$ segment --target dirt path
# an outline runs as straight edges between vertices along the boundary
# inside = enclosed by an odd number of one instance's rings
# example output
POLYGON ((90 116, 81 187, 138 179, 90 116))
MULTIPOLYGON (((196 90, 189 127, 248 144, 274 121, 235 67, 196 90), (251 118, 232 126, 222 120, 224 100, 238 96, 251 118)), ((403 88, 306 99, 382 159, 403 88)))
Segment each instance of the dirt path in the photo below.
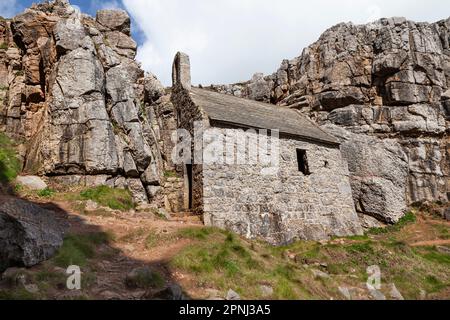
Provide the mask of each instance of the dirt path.
MULTIPOLYGON (((178 218, 168 221, 155 218, 153 214, 146 212, 112 212, 109 216, 86 215, 81 214, 75 210, 70 202, 60 201, 55 201, 51 203, 41 203, 42 207, 55 206, 69 215, 70 234, 85 234, 95 232, 104 232, 112 236, 114 240, 108 244, 98 247, 96 258, 89 262, 89 268, 95 272, 95 283, 86 293, 90 298, 111 299, 139 299, 145 294, 145 290, 131 290, 125 286, 126 275, 133 269, 148 266, 160 272, 168 282, 177 282, 179 275, 170 273, 167 263, 183 248, 191 243, 189 239, 177 239, 176 235, 182 228, 202 226, 200 221, 194 217, 178 218), (152 247, 147 244, 149 236, 156 242, 152 247)), ((70 298, 66 292, 57 298, 70 298)))
POLYGON ((414 247, 427 246, 441 246, 450 245, 450 240, 434 240, 430 241, 422 241, 410 244, 414 247))

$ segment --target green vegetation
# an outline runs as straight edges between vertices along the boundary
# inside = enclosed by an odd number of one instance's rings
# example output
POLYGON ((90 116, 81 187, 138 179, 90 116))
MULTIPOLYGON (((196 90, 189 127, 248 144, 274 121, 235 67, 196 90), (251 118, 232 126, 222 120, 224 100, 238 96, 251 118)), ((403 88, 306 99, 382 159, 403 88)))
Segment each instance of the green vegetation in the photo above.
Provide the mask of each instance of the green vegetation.
POLYGON ((164 172, 164 177, 166 178, 170 178, 177 177, 177 173, 174 171, 169 170, 164 172))
POLYGON ((392 232, 394 232, 399 231, 406 226, 415 222, 416 222, 416 217, 414 213, 412 212, 408 212, 405 216, 400 219, 399 222, 394 225, 387 226, 386 228, 373 228, 369 230, 368 234, 374 235, 385 234, 392 232))
POLYGON ((204 228, 196 227, 198 228, 192 227, 194 228, 186 228, 179 231, 179 236, 183 238, 186 238, 199 240, 203 240, 207 239, 208 236, 214 233, 219 232, 219 230, 215 228, 204 228))
POLYGON ((25 74, 23 70, 18 70, 20 71, 16 71, 15 75, 18 76, 24 76, 24 74, 25 74))
POLYGON ((232 288, 246 298, 259 297, 261 293, 259 288, 260 284, 271 284, 275 290, 273 298, 294 299, 298 297, 298 292, 295 288, 297 279, 292 265, 280 259, 274 259, 268 255, 266 259, 257 253, 253 247, 232 233, 214 228, 192 228, 181 231, 180 235, 197 241, 185 249, 171 261, 172 267, 193 273, 199 284, 208 287, 214 286, 224 290, 232 288))
POLYGON ((105 186, 98 186, 100 187, 90 188, 85 190, 80 193, 81 200, 91 200, 97 203, 102 206, 108 207, 115 210, 122 210, 124 211, 132 209, 135 207, 132 197, 131 193, 127 190, 121 189, 115 189, 105 186))
MULTIPOLYGON (((261 285, 270 285, 273 289, 272 299, 305 299, 328 298, 343 299, 342 294, 336 289, 341 286, 356 287, 366 290, 365 283, 368 277, 367 267, 373 265, 380 266, 382 274, 382 292, 389 297, 389 284, 394 283, 406 299, 419 299, 422 290, 437 297, 444 297, 450 286, 450 276, 448 272, 450 256, 434 247, 412 247, 405 239, 410 231, 413 236, 414 232, 404 227, 416 225, 416 216, 410 212, 398 224, 375 234, 334 239, 326 244, 310 241, 300 241, 287 246, 273 247, 263 242, 245 240, 231 233, 213 228, 188 228, 178 232, 179 237, 193 240, 192 244, 181 251, 171 262, 172 269, 191 274, 199 287, 214 288, 225 291, 231 288, 240 294, 245 299, 264 299, 259 289, 261 285), (314 274, 313 269, 319 269, 330 277, 321 277, 314 274)), ((446 227, 442 224, 442 234, 446 227)))
POLYGON ((152 228, 149 233, 145 239, 145 246, 148 250, 158 246, 159 245, 163 243, 166 243, 175 239, 177 238, 172 234, 168 233, 160 233, 156 230, 152 228))
POLYGON ((426 247, 417 249, 414 251, 425 259, 429 261, 438 263, 444 265, 450 265, 450 255, 446 253, 439 252, 435 246, 429 246, 431 247, 426 247))
POLYGON ((2 133, 0 133, 0 182, 10 182, 16 178, 21 169, 21 165, 14 147, 14 145, 8 137, 2 133))
POLYGON ((7 50, 8 48, 8 44, 4 42, 2 43, 0 43, 0 49, 3 50, 7 50))
POLYGON ((46 198, 52 197, 56 192, 53 190, 49 188, 45 188, 45 189, 38 191, 37 194, 39 197, 46 198))
POLYGON ((71 265, 77 265, 81 267, 86 265, 88 260, 95 257, 95 246, 109 243, 113 238, 110 234, 104 233, 89 233, 91 234, 75 235, 70 235, 65 238, 63 245, 58 252, 58 253, 52 260, 58 267, 66 268, 71 265))

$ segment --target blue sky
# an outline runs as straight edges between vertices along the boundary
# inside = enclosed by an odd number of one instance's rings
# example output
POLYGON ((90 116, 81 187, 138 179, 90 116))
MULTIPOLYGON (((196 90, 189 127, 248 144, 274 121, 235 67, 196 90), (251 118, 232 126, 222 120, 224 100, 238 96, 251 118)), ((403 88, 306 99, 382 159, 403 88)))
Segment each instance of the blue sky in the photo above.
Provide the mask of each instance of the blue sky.
MULTIPOLYGON (((291 59, 301 54, 303 48, 317 40, 322 32, 334 25, 341 22, 367 23, 383 17, 402 16, 412 20, 433 22, 450 17, 448 1, 436 0, 320 0, 309 1, 289 0, 107 0, 70 0, 72 4, 80 7, 82 11, 94 16, 97 9, 119 7, 127 10, 132 18, 132 34, 139 45, 137 58, 145 70, 153 73, 166 85, 170 85, 172 59, 177 51, 183 51, 189 54, 191 58, 193 83, 207 85, 213 83, 231 83, 250 79, 255 72, 271 73, 277 70, 282 60, 286 58, 291 59)), ((0 15, 10 17, 39 0, 0 0, 0 15)))
MULTIPOLYGON (((119 8, 126 9, 123 5, 121 0, 104 1, 100 0, 70 0, 71 4, 79 7, 83 12, 95 17, 97 10, 105 8, 119 8)), ((0 2, 0 15, 10 17, 25 10, 25 8, 30 7, 34 3, 42 1, 40 0, 0 0, 3 4, 3 6, 0 2)), ((132 18, 133 28, 132 27, 133 34, 133 38, 137 41, 139 45, 142 45, 145 39, 145 35, 132 18)))

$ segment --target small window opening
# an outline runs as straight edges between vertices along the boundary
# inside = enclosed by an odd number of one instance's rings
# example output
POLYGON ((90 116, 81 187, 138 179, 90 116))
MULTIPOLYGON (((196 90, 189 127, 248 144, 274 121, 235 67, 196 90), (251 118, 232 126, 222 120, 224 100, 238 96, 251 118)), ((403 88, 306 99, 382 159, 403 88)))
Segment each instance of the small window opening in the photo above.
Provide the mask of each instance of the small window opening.
POLYGON ((297 155, 298 167, 299 171, 303 173, 305 175, 310 175, 309 167, 308 162, 306 150, 298 149, 297 150, 297 155))
POLYGON ((188 184, 187 187, 188 204, 188 208, 190 211, 193 207, 193 169, 192 164, 186 164, 187 184, 188 184))
POLYGON ((176 119, 178 126, 181 124, 181 112, 182 111, 178 110, 176 112, 176 119))

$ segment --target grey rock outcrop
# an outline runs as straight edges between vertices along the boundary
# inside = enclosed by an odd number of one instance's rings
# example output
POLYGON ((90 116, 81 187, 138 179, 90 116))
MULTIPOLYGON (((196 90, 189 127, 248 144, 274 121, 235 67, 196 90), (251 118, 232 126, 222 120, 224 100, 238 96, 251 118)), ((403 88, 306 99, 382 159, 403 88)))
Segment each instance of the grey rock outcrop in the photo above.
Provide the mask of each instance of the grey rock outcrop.
POLYGON ((58 218, 54 212, 46 210, 34 204, 18 199, 2 199, 0 206, 0 271, 3 271, 10 267, 16 266, 23 267, 30 267, 35 265, 52 257, 63 243, 64 234, 68 224, 60 217, 58 218))
POLYGON ((166 95, 165 89, 153 75, 146 75, 135 60, 137 45, 130 35, 130 19, 127 13, 121 10, 100 10, 94 19, 75 10, 67 1, 56 0, 33 6, 11 20, 0 20, 0 37, 8 49, 0 51, 0 74, 5 76, 0 80, 0 129, 12 138, 24 142, 21 147, 25 173, 48 176, 51 183, 78 183, 89 186, 105 184, 115 187, 127 187, 132 191, 136 201, 140 203, 148 201, 146 186, 161 186, 164 168, 168 163, 163 160, 164 142, 169 143, 168 133, 161 129, 168 121, 159 118, 162 114, 170 116, 170 100, 166 95))
POLYGON ((450 99, 449 95, 450 73, 450 19, 432 23, 417 23, 401 18, 390 18, 363 25, 344 23, 335 26, 324 32, 318 41, 303 50, 300 57, 283 61, 278 71, 271 75, 263 77, 258 75, 248 82, 229 85, 212 85, 211 89, 220 92, 295 108, 305 114, 341 139, 344 154, 349 164, 356 207, 361 213, 375 217, 384 222, 395 222, 403 215, 408 205, 422 201, 447 201, 450 194, 450 142, 448 138, 450 99))
POLYGON ((16 183, 25 187, 31 190, 43 190, 47 188, 48 187, 46 183, 40 177, 34 176, 20 176, 16 178, 16 183))

